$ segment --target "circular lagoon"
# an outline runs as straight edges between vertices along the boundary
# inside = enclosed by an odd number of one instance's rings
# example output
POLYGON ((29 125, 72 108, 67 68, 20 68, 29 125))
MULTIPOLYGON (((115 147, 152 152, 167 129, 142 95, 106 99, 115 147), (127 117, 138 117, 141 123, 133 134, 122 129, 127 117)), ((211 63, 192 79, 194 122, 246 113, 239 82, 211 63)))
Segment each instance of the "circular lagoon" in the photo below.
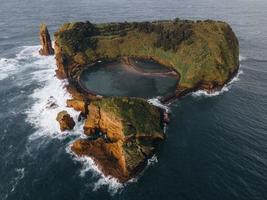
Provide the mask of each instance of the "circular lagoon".
POLYGON ((119 61, 106 63, 108 62, 101 62, 89 67, 82 72, 80 76, 79 82, 83 89, 89 92, 105 96, 123 96, 134 97, 151 98, 159 96, 164 96, 175 91, 178 80, 178 74, 162 65, 150 60, 132 60, 129 62, 119 61))

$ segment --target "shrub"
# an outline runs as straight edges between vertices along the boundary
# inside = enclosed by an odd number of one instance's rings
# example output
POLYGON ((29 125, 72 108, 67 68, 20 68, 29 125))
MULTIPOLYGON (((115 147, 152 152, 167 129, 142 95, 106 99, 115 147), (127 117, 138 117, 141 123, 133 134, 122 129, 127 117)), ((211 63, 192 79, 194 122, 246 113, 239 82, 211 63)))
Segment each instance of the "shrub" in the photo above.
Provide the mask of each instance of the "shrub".
POLYGON ((89 61, 95 61, 97 57, 95 51, 94 53, 93 49, 89 48, 85 51, 86 56, 88 57, 89 61))
POLYGON ((81 65, 83 65, 87 63, 87 58, 85 54, 81 52, 77 53, 74 57, 74 61, 77 63, 81 65))

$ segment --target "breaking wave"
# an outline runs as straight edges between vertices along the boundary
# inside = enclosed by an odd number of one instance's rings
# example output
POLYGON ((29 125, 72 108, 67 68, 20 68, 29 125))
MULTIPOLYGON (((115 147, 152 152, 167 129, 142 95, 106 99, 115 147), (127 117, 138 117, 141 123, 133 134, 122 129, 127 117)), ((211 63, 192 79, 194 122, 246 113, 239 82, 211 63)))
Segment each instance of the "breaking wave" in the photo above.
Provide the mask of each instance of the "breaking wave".
MULTIPOLYGON (((56 66, 54 56, 40 56, 38 53, 39 46, 34 48, 28 53, 33 57, 29 60, 35 68, 31 73, 32 81, 38 82, 42 86, 34 90, 30 97, 35 101, 30 109, 26 111, 27 117, 26 121, 32 124, 36 128, 36 132, 28 138, 31 140, 44 136, 49 136, 53 137, 64 138, 67 132, 60 134, 60 127, 55 119, 59 111, 65 110, 69 112, 74 119, 78 118, 79 113, 70 108, 66 108, 66 100, 71 98, 67 91, 64 88, 65 82, 56 78, 55 73, 56 66)), ((75 134, 81 132, 76 129, 81 128, 76 120, 77 125, 74 130, 67 134, 75 134)))
POLYGON ((219 90, 212 92, 208 92, 204 90, 199 90, 195 92, 192 93, 192 96, 195 97, 212 97, 217 96, 229 91, 231 88, 234 82, 240 81, 239 76, 244 73, 242 72, 244 71, 240 70, 239 71, 235 77, 228 83, 225 85, 219 90))
MULTIPOLYGON (((32 84, 37 86, 29 97, 33 102, 29 109, 25 110, 26 118, 26 122, 32 124, 35 129, 35 132, 29 136, 29 145, 33 142, 38 142, 42 143, 42 138, 60 139, 69 138, 71 143, 78 137, 83 137, 84 137, 83 130, 83 123, 77 121, 79 113, 73 109, 66 107, 66 99, 72 98, 65 88, 66 82, 58 79, 55 75, 56 64, 54 56, 40 56, 38 52, 41 46, 37 45, 38 46, 25 46, 17 49, 18 53, 11 58, 0 58, 0 81, 18 74, 20 75, 23 84, 32 84), (74 130, 70 131, 61 132, 56 117, 58 112, 65 110, 74 118, 76 124, 74 130), (70 137, 74 135, 76 137, 70 137)), ((95 191, 104 186, 106 186, 111 194, 115 194, 124 187, 115 178, 109 177, 105 177, 97 167, 92 159, 88 157, 79 157, 74 155, 68 145, 66 148, 66 152, 72 155, 73 159, 82 163, 83 167, 80 174, 82 178, 89 171, 97 177, 93 183, 92 191, 95 191)), ((18 183, 24 176, 24 168, 22 169, 16 169, 17 176, 11 183, 12 187, 11 192, 15 190, 18 183)))
POLYGON ((97 180, 93 181, 89 188, 93 190, 91 191, 96 191, 103 187, 106 187, 108 191, 112 196, 121 192, 125 187, 126 186, 132 183, 136 183, 138 180, 148 168, 158 163, 158 159, 157 159, 156 155, 154 155, 149 159, 147 160, 147 164, 144 170, 138 175, 140 176, 131 179, 125 183, 120 183, 116 178, 109 176, 105 176, 98 167, 92 158, 85 156, 78 156, 74 153, 71 151, 71 147, 72 143, 71 141, 68 146, 66 148, 66 152, 70 154, 70 155, 73 159, 74 160, 82 164, 82 168, 80 170, 80 174, 79 174, 82 178, 86 178, 86 173, 91 172, 93 175, 93 177, 89 177, 97 180))
POLYGON ((169 113, 170 111, 168 106, 161 103, 159 99, 161 98, 159 97, 154 98, 148 99, 148 103, 149 103, 164 110, 165 110, 165 112, 169 113))
POLYGON ((26 69, 31 66, 28 64, 24 62, 27 61, 27 60, 38 56, 38 49, 41 47, 39 46, 24 46, 17 49, 17 51, 19 51, 15 56, 14 58, 0 58, 0 81, 12 76, 26 69))
MULTIPOLYGON (((239 78, 242 73, 243 75, 243 71, 244 70, 240 69, 239 70, 235 77, 221 89, 217 91, 211 92, 211 93, 204 90, 199 90, 197 91, 192 93, 192 96, 195 97, 212 97, 220 95, 230 90, 232 86, 232 84, 240 80, 239 78)), ((239 57, 239 61, 241 62, 247 60, 247 57, 240 55, 239 57)))
MULTIPOLYGON (((34 46, 32 47, 28 47, 22 50, 16 57, 15 61, 27 59, 28 65, 32 67, 31 76, 32 82, 36 82, 41 86, 34 90, 30 97, 33 101, 32 106, 26 112, 27 117, 26 121, 34 126, 36 130, 33 134, 29 136, 29 141, 35 141, 43 137, 47 137, 57 139, 62 139, 74 135, 82 138, 84 137, 83 130, 83 123, 77 121, 79 113, 71 108, 66 107, 66 100, 72 97, 63 86, 67 83, 62 80, 59 80, 55 75, 56 64, 53 56, 40 56, 38 52, 40 46, 34 46), (56 117, 58 112, 65 110, 74 118, 76 124, 74 130, 61 133, 56 117)), ((106 187, 112 196, 120 191, 125 187, 114 178, 104 176, 90 157, 77 157, 70 149, 70 144, 68 144, 66 148, 66 152, 69 153, 74 160, 80 162, 83 166, 80 172, 80 176, 85 177, 86 172, 91 172, 96 178, 91 189, 95 192, 102 187, 106 187)), ((77 137, 71 139, 70 143, 72 143, 77 137)))
POLYGON ((96 178, 96 181, 91 185, 91 189, 94 191, 96 191, 103 187, 104 186, 106 186, 108 190, 111 195, 114 195, 119 192, 124 188, 124 184, 120 183, 117 179, 110 176, 104 176, 104 175, 99 169, 95 163, 92 158, 85 156, 78 156, 71 151, 71 142, 66 148, 66 152, 69 153, 74 160, 80 162, 82 165, 82 167, 80 171, 80 176, 84 178, 87 172, 91 172, 93 174, 93 178, 96 178))

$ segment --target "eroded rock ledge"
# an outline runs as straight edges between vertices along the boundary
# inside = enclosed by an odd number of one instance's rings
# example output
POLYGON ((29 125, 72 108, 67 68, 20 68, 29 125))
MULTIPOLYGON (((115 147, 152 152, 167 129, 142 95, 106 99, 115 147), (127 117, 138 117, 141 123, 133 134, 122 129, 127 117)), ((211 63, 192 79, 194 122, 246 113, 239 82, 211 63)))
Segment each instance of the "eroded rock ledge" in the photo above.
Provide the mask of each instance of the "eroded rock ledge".
POLYGON ((84 113, 88 112, 84 125, 84 133, 89 137, 86 139, 80 139, 74 142, 71 148, 78 156, 91 156, 105 175, 113 176, 122 182, 124 182, 136 176, 144 167, 147 163, 147 159, 151 157, 155 152, 160 142, 166 137, 163 131, 162 116, 159 110, 142 99, 132 98, 107 98, 91 102, 88 106, 88 111, 85 110, 83 102, 74 100, 70 101, 76 110, 79 110, 84 113))

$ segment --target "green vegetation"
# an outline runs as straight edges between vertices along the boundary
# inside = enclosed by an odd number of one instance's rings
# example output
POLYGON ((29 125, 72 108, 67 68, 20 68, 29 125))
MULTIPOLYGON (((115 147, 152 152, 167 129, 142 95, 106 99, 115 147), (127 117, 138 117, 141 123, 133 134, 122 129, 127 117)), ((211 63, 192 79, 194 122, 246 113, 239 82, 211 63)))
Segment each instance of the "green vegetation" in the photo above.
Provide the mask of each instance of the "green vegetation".
POLYGON ((173 68, 180 73, 180 78, 179 87, 192 88, 201 83, 213 83, 216 85, 223 85, 237 69, 239 65, 238 57, 239 53, 238 41, 230 26, 224 22, 207 20, 194 22, 194 21, 176 19, 172 21, 134 22, 95 24, 88 22, 83 23, 81 22, 64 24, 55 35, 57 43, 61 47, 63 56, 71 63, 73 62, 82 65, 92 63, 98 60, 113 60, 125 56, 141 58, 151 58, 160 63, 173 68))
MULTIPOLYGON (((64 24, 55 35, 56 43, 56 56, 58 63, 58 71, 62 70, 68 79, 70 85, 74 86, 78 93, 83 90, 79 90, 79 72, 89 65, 94 63, 99 60, 109 61, 119 59, 123 57, 129 57, 145 59, 152 59, 159 63, 172 68, 179 72, 180 76, 177 93, 187 89, 193 89, 205 86, 209 89, 215 86, 221 86, 225 84, 238 68, 239 64, 238 58, 239 54, 238 41, 230 26, 227 23, 209 20, 196 22, 187 20, 182 20, 178 19, 171 21, 135 22, 93 24, 89 22, 81 22, 64 24)), ((101 128, 101 115, 105 121, 105 126, 102 124, 104 132, 110 120, 117 120, 119 128, 114 130, 119 131, 119 140, 112 140, 114 137, 112 132, 110 142, 105 142, 95 143, 89 140, 84 144, 78 142, 76 148, 78 149, 85 146, 88 150, 84 151, 86 155, 94 155, 104 165, 101 167, 107 167, 107 173, 120 178, 124 181, 137 173, 145 164, 147 158, 153 155, 157 142, 164 139, 163 129, 159 110, 144 100, 139 98, 115 97, 92 100, 89 104, 94 105, 92 113, 96 112, 96 119, 90 118, 98 125, 93 128, 101 128), (117 168, 118 164, 129 173, 125 179, 125 174, 118 174, 117 168), (117 160, 121 160, 115 164, 106 160, 117 160), (113 173, 110 167, 110 163, 115 168, 113 173), (103 156, 103 152, 107 154, 107 159, 103 156), (121 135, 125 136, 121 141, 121 135), (91 149, 90 143, 94 145, 91 149)))
POLYGON ((106 112, 116 116, 122 120, 123 126, 123 134, 129 138, 125 141, 124 141, 122 146, 128 171, 133 172, 137 166, 142 166, 142 163, 146 163, 146 157, 152 156, 153 153, 159 141, 163 140, 166 137, 161 126, 161 119, 159 110, 142 99, 136 98, 112 97, 114 98, 106 98, 96 101, 91 102, 102 110, 106 112))
POLYGON ((153 134, 161 134, 162 130, 159 110, 155 107, 146 102, 145 100, 137 98, 112 98, 104 98, 104 99, 92 102, 95 105, 107 112, 112 113, 120 118, 124 120, 124 134, 127 135, 137 134, 137 137, 140 133, 140 135, 153 136, 153 134))
POLYGON ((56 33, 57 40, 61 47, 64 53, 65 53, 69 56, 74 56, 78 53, 86 51, 89 48, 93 50, 95 49, 96 45, 96 40, 91 37, 97 34, 98 34, 98 30, 94 25, 89 22, 81 23, 83 22, 78 22, 74 23, 68 23, 63 25, 60 29, 58 33, 57 35, 56 33))

